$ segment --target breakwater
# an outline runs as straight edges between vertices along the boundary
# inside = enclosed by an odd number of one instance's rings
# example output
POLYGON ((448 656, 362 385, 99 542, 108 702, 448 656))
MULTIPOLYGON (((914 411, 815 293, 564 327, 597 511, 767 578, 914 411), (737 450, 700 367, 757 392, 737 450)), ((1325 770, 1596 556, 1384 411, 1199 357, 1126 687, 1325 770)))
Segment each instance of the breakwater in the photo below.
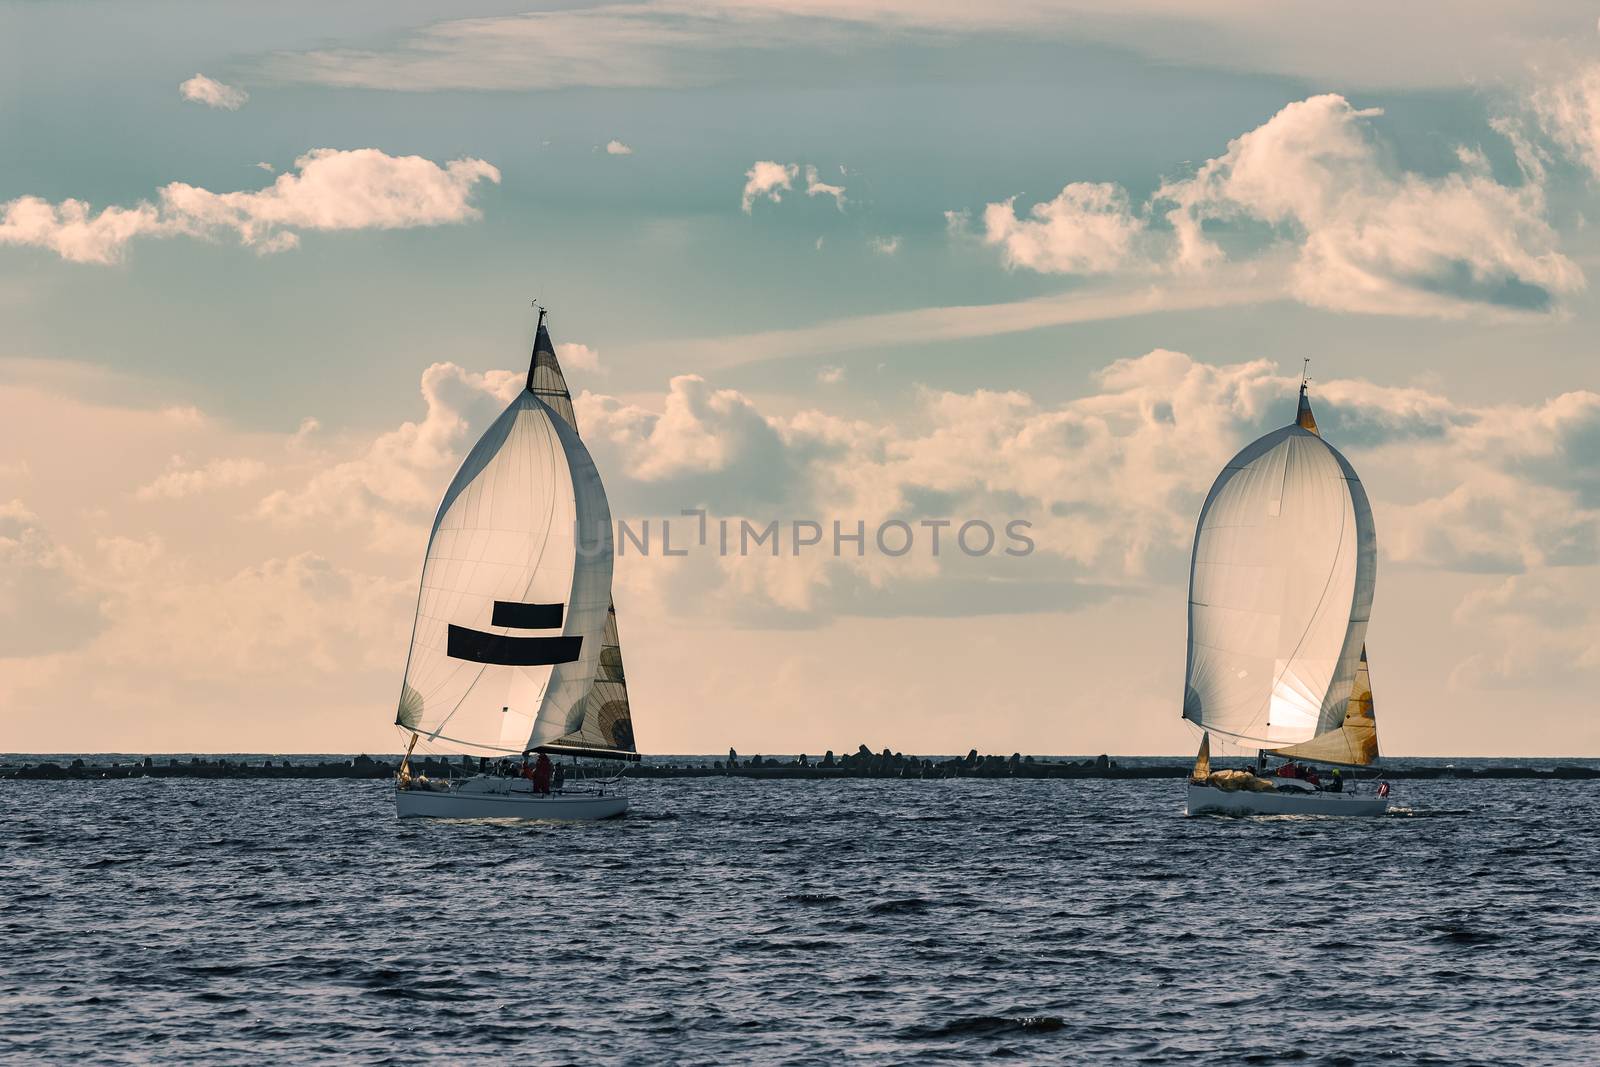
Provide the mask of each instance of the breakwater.
MULTIPOLYGON (((855 752, 837 758, 831 750, 818 757, 803 755, 788 757, 741 756, 731 749, 727 757, 655 757, 627 768, 628 777, 653 779, 721 776, 762 779, 921 778, 1124 779, 1181 778, 1189 774, 1193 763, 1186 759, 1115 758, 1105 755, 1089 758, 982 755, 973 750, 963 757, 919 757, 885 749, 876 753, 861 744, 855 752)), ((399 755, 372 757, 365 754, 346 758, 290 756, 258 757, 94 757, 30 760, 0 757, 0 779, 43 780, 158 778, 249 779, 379 779, 391 777, 399 767, 399 755)), ((1579 764, 1476 761, 1470 766, 1399 761, 1385 764, 1377 773, 1387 779, 1518 779, 1600 780, 1600 768, 1579 764)), ((412 772, 441 777, 474 773, 480 768, 477 758, 412 756, 412 772)))

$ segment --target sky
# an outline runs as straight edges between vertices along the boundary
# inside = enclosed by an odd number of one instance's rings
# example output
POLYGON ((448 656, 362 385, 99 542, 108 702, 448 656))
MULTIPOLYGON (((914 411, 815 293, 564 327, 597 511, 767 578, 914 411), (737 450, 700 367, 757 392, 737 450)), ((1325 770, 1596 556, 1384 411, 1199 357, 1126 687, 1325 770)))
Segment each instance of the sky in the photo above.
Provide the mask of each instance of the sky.
POLYGON ((1196 743, 1181 717, 1188 552, 1200 503, 1222 463, 1253 438, 1291 420, 1305 359, 1321 432, 1352 461, 1373 501, 1380 565, 1368 646, 1383 751, 1391 755, 1600 755, 1600 305, 1600 26, 1594 5, 1343 4, 1337 16, 1289 5, 1082 0, 710 0, 567 5, 502 2, 227 5, 13 0, 0 6, 0 751, 396 752, 394 715, 429 522, 456 465, 522 378, 541 301, 615 515, 656 540, 618 560, 614 588, 638 741, 646 753, 817 753, 865 744, 913 753, 1181 753, 1196 743), (777 521, 779 548, 739 553, 740 530, 777 521), (996 530, 995 546, 972 554, 951 541, 967 522, 996 530))

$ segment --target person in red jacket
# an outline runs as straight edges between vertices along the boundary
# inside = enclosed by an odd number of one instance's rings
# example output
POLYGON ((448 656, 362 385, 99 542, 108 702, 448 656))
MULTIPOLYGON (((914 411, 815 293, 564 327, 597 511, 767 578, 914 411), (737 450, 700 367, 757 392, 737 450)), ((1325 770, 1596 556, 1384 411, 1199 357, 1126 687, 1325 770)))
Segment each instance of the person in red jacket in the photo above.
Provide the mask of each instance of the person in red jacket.
POLYGON ((548 796, 551 792, 551 779, 553 771, 553 766, 546 753, 540 752, 529 776, 534 792, 548 796))

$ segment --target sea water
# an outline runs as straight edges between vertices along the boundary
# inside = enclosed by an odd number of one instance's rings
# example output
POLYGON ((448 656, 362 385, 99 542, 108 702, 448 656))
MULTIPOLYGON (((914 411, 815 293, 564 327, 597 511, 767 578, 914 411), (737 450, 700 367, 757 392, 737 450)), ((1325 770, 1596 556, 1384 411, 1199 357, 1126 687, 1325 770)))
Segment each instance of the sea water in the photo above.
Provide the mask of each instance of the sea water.
POLYGON ((1184 817, 1181 780, 891 780, 785 781, 703 778, 635 782, 627 818, 587 825, 397 821, 386 781, 151 779, 0 783, 0 1056, 12 1062, 414 1062, 483 1060, 542 1063, 953 1062, 1008 1056, 1024 1062, 1597 1063, 1600 1051, 1600 781, 1437 781, 1398 782, 1393 813, 1382 819, 1184 817))

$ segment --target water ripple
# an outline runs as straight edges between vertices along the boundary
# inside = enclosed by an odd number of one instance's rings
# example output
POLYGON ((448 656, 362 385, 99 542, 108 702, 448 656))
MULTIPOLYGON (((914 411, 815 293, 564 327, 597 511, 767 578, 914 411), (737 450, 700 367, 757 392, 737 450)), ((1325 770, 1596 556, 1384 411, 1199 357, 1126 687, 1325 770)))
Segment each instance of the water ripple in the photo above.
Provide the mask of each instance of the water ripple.
POLYGON ((1180 784, 1163 780, 751 781, 685 778, 637 782, 628 819, 588 826, 395 821, 386 782, 146 779, 5 783, 0 788, 0 931, 8 957, 0 975, 6 1058, 57 1063, 92 1048, 96 1061, 195 1063, 257 1059, 388 1063, 477 1057, 557 1062, 962 1062, 988 1056, 1031 1062, 1462 1063, 1494 1058, 1524 1064, 1600 1062, 1600 920, 1600 783, 1444 780, 1404 783, 1402 810, 1383 820, 1185 819, 1180 784))

